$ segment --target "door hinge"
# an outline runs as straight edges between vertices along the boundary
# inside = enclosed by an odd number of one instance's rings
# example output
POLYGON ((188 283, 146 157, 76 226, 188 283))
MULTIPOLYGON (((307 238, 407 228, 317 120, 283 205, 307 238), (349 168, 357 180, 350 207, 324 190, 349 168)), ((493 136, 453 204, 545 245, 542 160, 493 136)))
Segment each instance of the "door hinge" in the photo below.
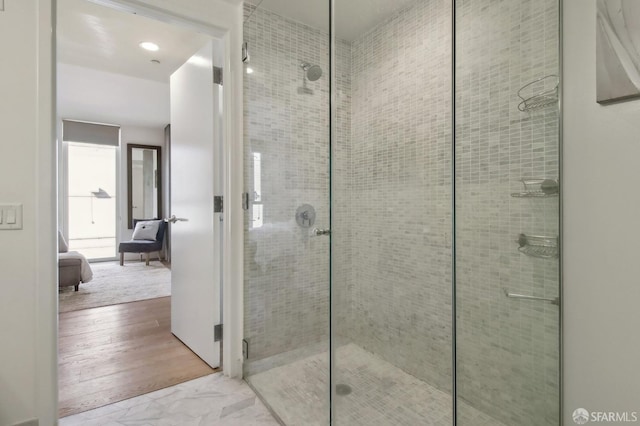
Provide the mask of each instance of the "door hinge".
POLYGON ((219 324, 214 326, 214 342, 217 342, 222 341, 223 335, 223 324, 219 324))
POLYGON ((242 46, 242 62, 245 63, 249 63, 250 59, 248 44, 247 42, 244 42, 242 46))
POLYGON ((223 211, 223 196, 214 196, 214 213, 222 213, 223 211))
POLYGON ((242 195, 242 206, 243 210, 249 210, 249 193, 247 192, 243 192, 242 195))
POLYGON ((219 85, 223 85, 223 68, 213 66, 213 79, 214 83, 219 85))
POLYGON ((247 340, 243 338, 242 343, 242 354, 244 359, 248 359, 249 357, 249 344, 247 340))

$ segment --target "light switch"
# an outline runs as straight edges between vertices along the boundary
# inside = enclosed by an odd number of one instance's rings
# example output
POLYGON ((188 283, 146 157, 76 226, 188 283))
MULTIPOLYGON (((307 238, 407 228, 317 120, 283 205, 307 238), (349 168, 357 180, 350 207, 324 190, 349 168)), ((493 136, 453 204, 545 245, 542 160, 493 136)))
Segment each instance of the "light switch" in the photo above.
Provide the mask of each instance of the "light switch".
POLYGON ((16 224, 16 212, 14 208, 9 208, 5 210, 6 212, 6 224, 12 225, 16 224))
POLYGON ((0 230, 17 230, 22 229, 22 204, 17 203, 13 204, 0 204, 0 230))

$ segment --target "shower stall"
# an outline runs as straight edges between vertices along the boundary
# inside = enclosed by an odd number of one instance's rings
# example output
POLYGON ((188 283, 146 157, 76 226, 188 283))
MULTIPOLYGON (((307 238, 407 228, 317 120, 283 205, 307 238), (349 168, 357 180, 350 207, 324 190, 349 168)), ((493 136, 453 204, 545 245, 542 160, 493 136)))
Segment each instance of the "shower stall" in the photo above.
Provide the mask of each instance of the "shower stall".
POLYGON ((246 192, 244 279, 244 377, 284 425, 368 425, 552 426, 560 424, 560 119, 560 0, 264 0, 245 4, 244 40, 249 53, 244 74, 244 173, 246 192))

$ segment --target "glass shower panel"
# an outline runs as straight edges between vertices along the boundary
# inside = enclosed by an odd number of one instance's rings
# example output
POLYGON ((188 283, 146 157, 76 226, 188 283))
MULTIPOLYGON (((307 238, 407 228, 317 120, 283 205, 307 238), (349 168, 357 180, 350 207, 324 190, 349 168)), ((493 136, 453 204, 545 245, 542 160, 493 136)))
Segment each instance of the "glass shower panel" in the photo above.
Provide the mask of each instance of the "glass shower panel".
POLYGON ((329 303, 330 273, 328 228, 330 223, 329 65, 328 2, 324 0, 308 0, 303 9, 281 1, 264 0, 257 6, 245 2, 244 40, 247 44, 249 60, 245 63, 244 86, 244 179, 249 198, 248 210, 245 214, 244 319, 245 350, 244 377, 281 421, 289 425, 327 425, 329 421, 329 303), (310 12, 314 19, 309 22, 306 12, 310 12))
POLYGON ((244 78, 245 182, 250 201, 245 217, 245 378, 284 425, 374 425, 549 426, 559 424, 559 54, 559 0, 496 2, 492 0, 370 0, 355 6, 351 0, 334 0, 335 27, 329 36, 329 0, 308 0, 301 9, 297 0, 262 0, 257 6, 246 2, 244 34, 248 49, 244 78))
POLYGON ((452 254, 451 246, 452 216, 451 138, 452 79, 451 3, 447 1, 370 1, 366 8, 354 8, 352 0, 336 0, 335 63, 335 125, 332 146, 332 298, 334 367, 332 381, 334 388, 334 425, 452 425, 452 254))
POLYGON ((455 56, 455 111, 456 313, 458 426, 495 425, 550 426, 559 424, 559 262, 558 257, 559 211, 558 181, 559 175, 559 0, 512 0, 505 2, 486 0, 455 0, 456 13, 455 56), (480 411, 490 418, 479 419, 473 410, 480 411))

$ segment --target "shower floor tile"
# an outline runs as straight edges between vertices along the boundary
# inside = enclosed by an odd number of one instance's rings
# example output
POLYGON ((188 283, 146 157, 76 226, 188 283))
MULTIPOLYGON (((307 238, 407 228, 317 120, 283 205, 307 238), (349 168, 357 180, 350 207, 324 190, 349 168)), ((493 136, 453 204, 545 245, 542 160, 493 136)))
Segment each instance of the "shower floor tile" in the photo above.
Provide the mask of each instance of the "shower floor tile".
MULTIPOLYGON (((336 424, 348 426, 366 425, 371 426, 432 425, 447 426, 452 424, 452 404, 450 395, 412 376, 352 343, 337 348, 337 379, 334 385, 343 384, 350 386, 351 393, 336 397, 336 424)), ((248 377, 248 381, 286 425, 291 426, 328 426, 328 354, 324 352, 248 377)), ((463 402, 459 402, 459 424, 463 426, 505 426, 498 421, 463 402)))

